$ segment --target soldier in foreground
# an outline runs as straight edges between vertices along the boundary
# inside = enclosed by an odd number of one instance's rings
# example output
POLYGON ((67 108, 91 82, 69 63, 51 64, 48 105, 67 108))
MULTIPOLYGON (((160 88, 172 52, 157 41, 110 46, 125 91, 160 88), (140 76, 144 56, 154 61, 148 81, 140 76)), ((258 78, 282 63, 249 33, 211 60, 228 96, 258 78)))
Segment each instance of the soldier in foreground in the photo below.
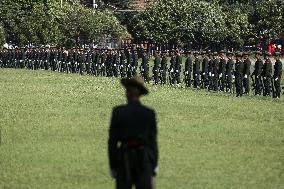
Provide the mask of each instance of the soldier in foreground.
POLYGON ((153 176, 155 176, 157 172, 158 153, 157 138, 157 128, 155 112, 152 110, 142 105, 140 101, 140 97, 148 94, 148 90, 145 88, 143 80, 140 78, 137 77, 129 79, 122 79, 121 84, 125 87, 126 91, 127 105, 119 106, 113 109, 109 133, 108 147, 110 168, 111 175, 116 181, 116 189, 131 189, 134 184, 137 189, 153 189, 153 176))

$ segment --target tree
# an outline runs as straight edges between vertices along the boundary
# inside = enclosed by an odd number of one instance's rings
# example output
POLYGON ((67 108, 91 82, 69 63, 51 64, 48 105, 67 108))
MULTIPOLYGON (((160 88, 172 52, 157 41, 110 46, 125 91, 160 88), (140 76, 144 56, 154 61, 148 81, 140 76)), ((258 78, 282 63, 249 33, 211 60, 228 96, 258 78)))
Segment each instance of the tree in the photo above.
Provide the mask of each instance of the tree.
POLYGON ((226 17, 225 18, 227 30, 226 36, 224 41, 224 45, 228 47, 230 47, 237 48, 242 46, 249 37, 251 33, 252 26, 249 22, 249 17, 247 13, 242 10, 240 5, 238 4, 237 4, 229 6, 223 8, 226 17))
POLYGON ((284 35, 284 29, 283 31, 284 25, 284 1, 282 0, 263 0, 257 4, 255 10, 254 14, 252 15, 251 22, 255 23, 255 33, 257 34, 266 33, 271 37, 277 37, 281 35, 284 35))
POLYGON ((0 48, 5 42, 5 34, 3 26, 0 24, 0 48))
POLYGON ((220 6, 216 3, 210 3, 205 1, 189 0, 180 1, 172 0, 157 0, 150 4, 145 11, 135 16, 132 21, 133 27, 131 32, 135 38, 141 41, 146 40, 155 43, 166 43, 175 44, 179 42, 193 42, 197 48, 207 48, 208 46, 220 43, 224 38, 224 34, 226 30, 225 17, 220 6))
POLYGON ((0 3, 0 17, 7 34, 7 39, 21 46, 26 44, 29 42, 39 44, 70 45, 77 45, 83 43, 87 43, 102 37, 106 35, 112 38, 116 38, 117 39, 127 34, 126 29, 119 22, 116 17, 109 12, 101 10, 94 10, 87 8, 80 4, 80 2, 76 0, 65 0, 62 7, 60 1, 56 0, 2 0, 0 3))

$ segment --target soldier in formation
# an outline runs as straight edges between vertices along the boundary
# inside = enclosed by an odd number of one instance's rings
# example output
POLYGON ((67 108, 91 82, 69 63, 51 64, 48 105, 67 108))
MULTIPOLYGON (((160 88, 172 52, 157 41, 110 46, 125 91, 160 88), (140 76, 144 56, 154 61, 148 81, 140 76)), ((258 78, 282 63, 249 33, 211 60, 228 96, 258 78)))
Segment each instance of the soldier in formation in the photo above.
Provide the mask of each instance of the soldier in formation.
POLYGON ((252 89, 255 96, 271 96, 275 98, 280 98, 281 90, 282 64, 279 52, 274 55, 265 52, 262 60, 262 52, 254 52, 256 60, 253 70, 249 52, 240 53, 240 52, 235 53, 222 51, 218 52, 196 52, 187 51, 183 54, 178 50, 154 52, 153 65, 151 69, 151 58, 146 51, 142 52, 140 60, 136 49, 88 49, 74 48, 70 49, 60 48, 45 48, 26 48, 4 49, 0 49, 0 67, 7 68, 38 70, 50 70, 69 74, 70 73, 84 75, 88 75, 112 77, 131 78, 138 75, 137 70, 139 68, 140 74, 146 83, 150 83, 151 79, 156 84, 167 84, 180 86, 183 80, 186 87, 190 88, 201 89, 218 92, 234 93, 239 97, 243 95, 248 95, 252 89), (276 60, 271 60, 273 55, 276 60), (250 78, 253 82, 251 87, 250 78), (148 75, 152 73, 152 78, 148 75))

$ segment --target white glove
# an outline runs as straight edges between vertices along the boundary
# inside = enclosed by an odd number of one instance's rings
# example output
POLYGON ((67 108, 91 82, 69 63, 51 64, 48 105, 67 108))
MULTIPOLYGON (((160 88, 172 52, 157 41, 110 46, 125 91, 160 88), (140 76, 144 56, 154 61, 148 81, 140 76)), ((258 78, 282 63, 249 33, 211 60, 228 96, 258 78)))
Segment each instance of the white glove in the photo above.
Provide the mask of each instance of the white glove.
POLYGON ((221 78, 222 77, 222 73, 218 76, 221 78))
POLYGON ((262 77, 264 78, 265 81, 266 79, 266 77, 262 77))
POLYGON ((110 170, 110 175, 114 180, 117 176, 117 172, 114 170, 110 170))
POLYGON ((104 64, 101 65, 104 66, 104 64))
POLYGON ((158 166, 157 168, 156 166, 155 169, 153 171, 154 176, 156 176, 158 174, 159 170, 158 166))
POLYGON ((209 72, 209 76, 211 76, 211 72, 209 72))
POLYGON ((189 72, 188 71, 184 72, 186 73, 187 76, 189 72))
POLYGON ((232 78, 235 79, 235 76, 233 74, 232 78))
POLYGON ((205 73, 202 74, 205 75, 205 73))
POLYGON ((172 74, 173 70, 172 68, 170 72, 171 72, 172 74))
POLYGON ((245 73, 244 78, 247 78, 247 74, 246 75, 245 73))
POLYGON ((116 66, 116 64, 113 65, 116 66))
POLYGON ((212 74, 212 77, 214 77, 214 74, 212 74))
POLYGON ((180 71, 176 70, 177 73, 180 71))
POLYGON ((194 75, 197 76, 197 74, 194 75))
POLYGON ((276 82, 278 79, 278 77, 276 77, 275 80, 276 82))

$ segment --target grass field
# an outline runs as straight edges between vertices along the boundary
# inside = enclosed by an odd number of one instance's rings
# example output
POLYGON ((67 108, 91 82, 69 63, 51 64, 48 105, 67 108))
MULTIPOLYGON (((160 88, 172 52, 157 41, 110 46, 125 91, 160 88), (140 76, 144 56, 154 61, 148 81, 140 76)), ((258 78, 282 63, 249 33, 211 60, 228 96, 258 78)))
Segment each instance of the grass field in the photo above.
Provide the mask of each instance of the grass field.
MULTIPOLYGON (((89 76, 69 75, 43 71, 35 71, 4 69, 0 69, 0 118, 1 134, 0 157, 0 189, 24 189, 28 188, 55 189, 109 189, 114 188, 114 183, 108 175, 107 142, 110 114, 113 106, 125 103, 124 92, 119 84, 119 80, 108 78, 98 78, 89 76)), ((149 86, 150 96, 143 98, 143 102, 156 110, 158 116, 159 134, 160 158, 159 164, 160 172, 156 180, 158 189, 188 189, 192 188, 209 189, 229 188, 234 189, 279 189, 284 188, 284 101, 261 97, 250 97, 236 98, 230 95, 205 92, 179 88, 155 86, 149 86)))

